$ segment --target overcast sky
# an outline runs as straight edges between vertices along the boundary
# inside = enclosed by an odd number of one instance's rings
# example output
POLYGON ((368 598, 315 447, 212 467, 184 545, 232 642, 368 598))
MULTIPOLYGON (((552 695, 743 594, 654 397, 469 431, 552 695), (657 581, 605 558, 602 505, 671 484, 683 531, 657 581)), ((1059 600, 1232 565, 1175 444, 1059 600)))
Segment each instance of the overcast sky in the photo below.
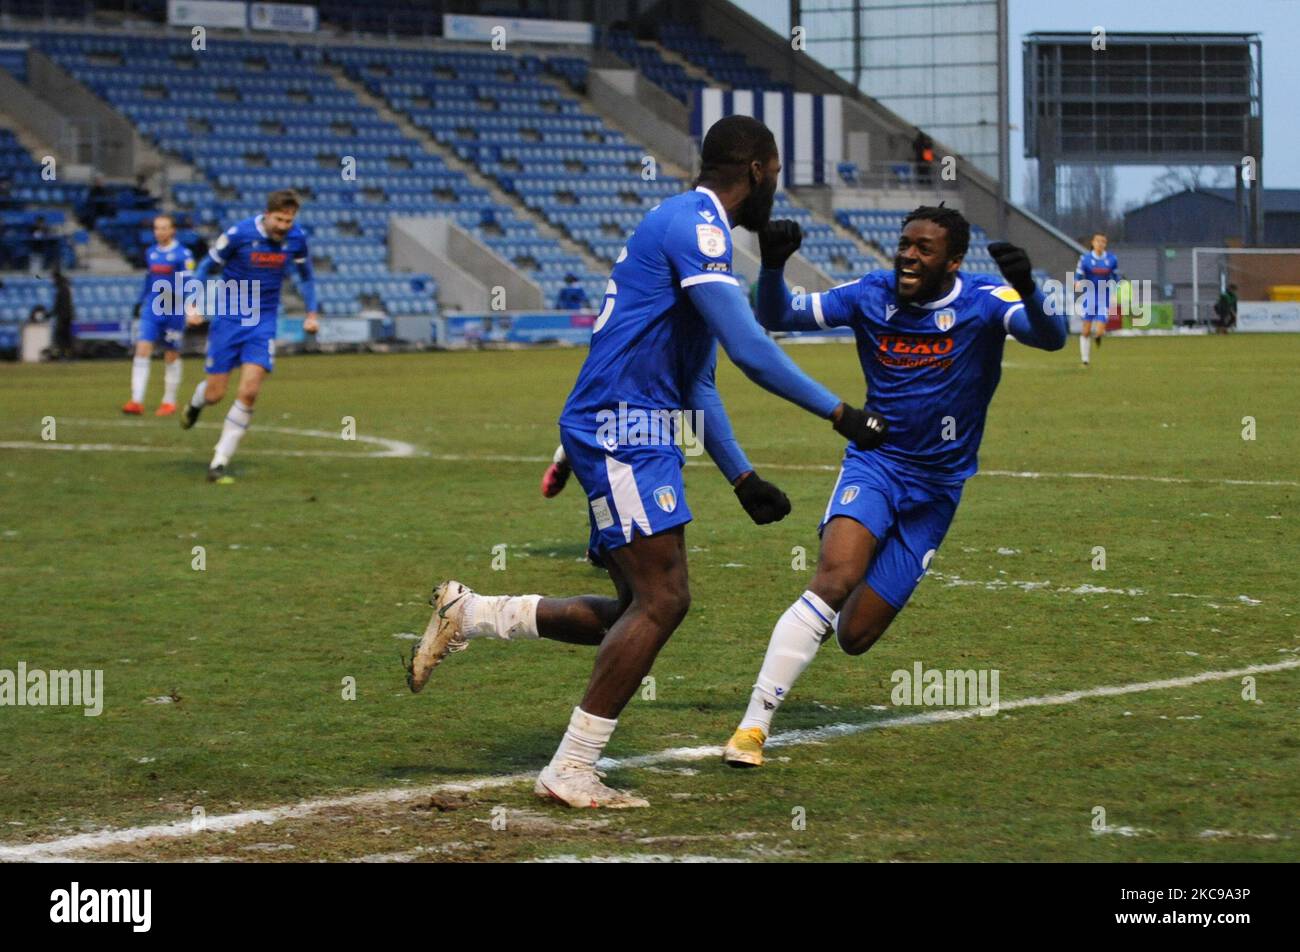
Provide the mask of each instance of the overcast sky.
MULTIPOLYGON (((1300 188, 1300 0, 1090 0, 1086 3, 1043 2, 1039 0, 1008 0, 1010 87, 1012 196, 1017 201, 1024 200, 1026 168, 1030 161, 1023 158, 1022 41, 1027 33, 1052 31, 1087 32, 1099 25, 1109 32, 1208 32, 1259 33, 1262 41, 1264 121, 1263 181, 1266 188, 1300 188)), ((1161 168, 1124 168, 1119 173, 1120 205, 1146 198, 1151 180, 1161 168)))

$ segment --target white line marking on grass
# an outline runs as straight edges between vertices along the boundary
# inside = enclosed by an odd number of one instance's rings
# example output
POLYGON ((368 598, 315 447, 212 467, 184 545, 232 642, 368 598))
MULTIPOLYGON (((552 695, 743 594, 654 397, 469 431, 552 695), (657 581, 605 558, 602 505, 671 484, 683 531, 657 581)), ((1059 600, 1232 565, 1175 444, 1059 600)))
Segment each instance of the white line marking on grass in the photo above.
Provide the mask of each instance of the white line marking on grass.
MULTIPOLYGON (((483 453, 455 454, 427 452, 401 440, 357 435, 355 440, 385 447, 385 451, 367 454, 325 451, 260 450, 251 449, 241 450, 241 454, 255 453, 286 456, 335 456, 357 458, 420 458, 453 463, 497 463, 550 464, 551 456, 483 453)), ((980 470, 976 476, 1025 479, 1078 479, 1147 482, 1170 484, 1205 484, 1264 487, 1300 487, 1300 481, 1282 480, 1253 480, 1212 477, 1173 477, 1148 475, 996 470, 980 470)), ((0 449, 75 449, 89 451, 119 451, 188 452, 187 448, 130 446, 111 444, 61 444, 33 441, 0 441, 0 449)), ((767 462, 756 464, 767 470, 780 470, 796 472, 839 472, 839 464, 811 464, 767 462)), ((255 430, 341 441, 340 434, 327 431, 288 428, 257 424, 255 430)), ((138 427, 151 425, 142 421, 77 419, 67 419, 68 423, 138 427)), ((711 462, 689 461, 685 465, 711 467, 711 462)), ((221 424, 201 423, 197 427, 215 429, 221 424)))
MULTIPOLYGON (((1139 588, 1111 588, 1084 583, 1072 587, 1065 585, 1054 585, 1050 580, 1036 581, 1005 579, 967 579, 955 574, 946 574, 932 569, 928 574, 942 587, 981 587, 989 591, 1009 591, 1014 589, 1026 592, 1046 592, 1050 594, 1088 595, 1111 594, 1133 597, 1158 597, 1163 593, 1153 592, 1139 588)), ((1176 592, 1163 594, 1171 598, 1190 598, 1203 600, 1214 598, 1233 600, 1233 596, 1200 595, 1176 592)), ((1262 600, 1239 594, 1235 599, 1239 603, 1252 607, 1262 604, 1262 600)))
POLYGON ((1288 487, 1300 487, 1300 481, 1282 480, 1252 480, 1200 477, 1175 477, 1071 472, 1057 473, 1026 471, 982 470, 977 475, 1000 477, 1033 479, 1044 478, 1059 478, 1122 481, 1141 481, 1174 484, 1187 484, 1208 483, 1244 486, 1288 487))
POLYGON ((644 853, 578 856, 577 854, 560 854, 538 858, 527 862, 544 864, 617 863, 644 864, 676 863, 695 864, 738 864, 752 862, 746 858, 729 858, 692 854, 679 855, 644 853))
MULTIPOLYGON (((352 441, 344 441, 339 432, 284 427, 258 424, 255 429, 259 432, 273 433, 342 442, 354 442, 379 448, 371 452, 333 451, 329 450, 245 449, 243 454, 270 455, 297 457, 384 458, 405 458, 426 455, 411 443, 399 440, 357 433, 352 441)), ((137 444, 93 443, 65 443, 57 441, 2 441, 0 449, 41 449, 88 452, 148 452, 190 454, 196 450, 189 445, 156 446, 137 444)), ((61 421, 71 425, 110 426, 136 428, 151 426, 141 421, 78 419, 73 418, 61 421)), ((197 428, 216 430, 222 425, 214 423, 198 423, 197 428)))
MULTIPOLYGON (((1054 472, 991 470, 980 470, 975 476, 1026 479, 1095 479, 1119 481, 1142 481, 1178 484, 1204 484, 1267 487, 1300 487, 1300 481, 1276 480, 1252 480, 1211 477, 1179 477, 1071 472, 1054 472)), ((450 454, 428 453, 423 456, 441 462, 550 464, 551 456, 533 456, 498 454, 450 454)), ((766 470, 780 470, 796 472, 814 472, 837 473, 840 464, 811 464, 776 462, 765 462, 753 464, 766 470)), ((688 461, 687 467, 713 467, 712 462, 688 461)))
MULTIPOLYGON (((420 788, 387 789, 346 796, 306 800, 296 804, 206 818, 205 832, 231 831, 256 823, 270 824, 281 820, 307 817, 324 810, 399 804, 442 793, 469 793, 534 781, 536 774, 531 772, 444 783, 420 788)), ((62 859, 72 854, 131 844, 150 839, 182 838, 196 833, 188 819, 171 823, 82 834, 43 842, 0 845, 0 861, 34 861, 62 859)), ((1056 694, 1000 702, 999 711, 1068 704, 1090 698, 1117 696, 1182 687, 1264 673, 1300 668, 1300 658, 1273 663, 1118 686, 1103 686, 1056 694)), ((817 728, 784 732, 773 736, 767 744, 774 747, 813 743, 880 729, 925 725, 980 717, 978 707, 945 709, 866 722, 833 724, 817 728)), ((604 769, 631 769, 673 762, 698 760, 721 756, 722 746, 671 748, 656 753, 619 759, 604 759, 597 765, 604 769)))

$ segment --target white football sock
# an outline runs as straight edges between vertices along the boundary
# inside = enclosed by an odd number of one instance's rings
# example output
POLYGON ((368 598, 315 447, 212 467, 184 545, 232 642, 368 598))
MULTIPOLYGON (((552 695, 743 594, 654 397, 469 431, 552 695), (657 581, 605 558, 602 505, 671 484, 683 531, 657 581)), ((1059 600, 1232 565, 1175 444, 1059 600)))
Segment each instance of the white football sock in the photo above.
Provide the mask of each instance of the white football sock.
POLYGON ((1080 336, 1080 348, 1081 358, 1084 363, 1088 363, 1090 359, 1091 337, 1089 334, 1085 333, 1080 336))
POLYGON ((539 638, 536 619, 537 606, 543 596, 537 594, 516 596, 486 596, 475 594, 468 596, 462 612, 461 632, 468 638, 498 638, 508 640, 539 638))
POLYGON ((567 456, 562 445, 558 445, 553 455, 553 463, 558 466, 567 466, 568 464, 567 456))
POLYGON ((586 713, 579 707, 575 707, 568 727, 551 763, 557 765, 563 762, 574 763, 593 767, 599 759, 617 724, 617 719, 607 719, 586 713))
POLYGON ((834 630, 836 615, 814 592, 807 591, 789 607, 776 624, 745 715, 740 724, 740 729, 757 727, 769 734, 773 715, 799 676, 812 660, 821 644, 834 630))
POLYGON ((150 374, 151 358, 136 356, 132 361, 131 382, 131 401, 137 403, 142 403, 150 374))
POLYGON ((251 420, 252 408, 246 406, 239 400, 235 400, 225 418, 221 435, 216 446, 211 467, 227 465, 234 453, 251 420))
POLYGON ((164 364, 164 394, 162 402, 166 404, 175 404, 178 390, 182 377, 182 360, 178 357, 175 361, 164 364))
POLYGON ((200 409, 207 405, 205 400, 207 382, 206 377, 198 383, 190 401, 190 406, 200 409))

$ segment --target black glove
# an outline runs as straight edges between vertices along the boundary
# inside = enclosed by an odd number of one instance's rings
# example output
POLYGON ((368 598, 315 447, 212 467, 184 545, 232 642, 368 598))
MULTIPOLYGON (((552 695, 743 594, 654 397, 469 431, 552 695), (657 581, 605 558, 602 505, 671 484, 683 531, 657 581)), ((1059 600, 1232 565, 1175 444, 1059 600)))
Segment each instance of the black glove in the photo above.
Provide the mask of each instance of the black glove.
POLYGON ((1024 298, 1032 296, 1036 289, 1032 276, 1032 264, 1025 250, 1008 242, 995 242, 988 245, 988 250, 1009 285, 1024 298))
POLYGON ((836 432, 852 441, 862 450, 874 450, 883 443, 887 430, 887 423, 874 413, 870 413, 843 403, 843 410, 838 420, 833 422, 833 427, 836 432))
POLYGON ((781 269, 789 257, 800 248, 802 241, 802 233, 800 225, 794 220, 783 219, 770 221, 759 231, 759 241, 761 261, 764 268, 781 269))
POLYGON ((779 521, 791 512, 791 505, 786 495, 775 485, 762 479, 754 472, 750 472, 735 488, 735 492, 742 506, 756 524, 761 525, 779 521))

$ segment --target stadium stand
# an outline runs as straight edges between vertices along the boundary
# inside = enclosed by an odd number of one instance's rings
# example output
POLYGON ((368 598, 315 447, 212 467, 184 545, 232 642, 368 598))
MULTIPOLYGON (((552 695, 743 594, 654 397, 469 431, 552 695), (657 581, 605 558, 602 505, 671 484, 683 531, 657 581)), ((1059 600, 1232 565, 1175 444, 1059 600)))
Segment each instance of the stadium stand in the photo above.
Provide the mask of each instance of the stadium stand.
POLYGON ((706 81, 691 77, 679 63, 671 63, 665 60, 653 43, 642 43, 627 29, 612 28, 605 31, 602 38, 604 47, 644 75, 648 79, 683 103, 688 105, 694 94, 707 85, 706 81))
POLYGON ((762 89, 785 90, 790 88, 788 84, 775 82, 764 68, 750 66, 742 54, 727 51, 719 40, 689 27, 668 23, 660 27, 658 37, 663 46, 681 55, 694 65, 704 70, 712 77, 714 84, 743 89, 762 89))
MULTIPOLYGON (((611 263, 645 209, 686 186, 681 180, 663 176, 648 182, 639 177, 644 149, 627 141, 621 133, 608 129, 599 117, 585 112, 578 98, 540 79, 546 70, 539 56, 514 54, 345 48, 326 53, 353 79, 498 185, 604 262, 611 263)), ((568 273, 575 273, 592 301, 602 296, 608 273, 589 270, 581 258, 556 247, 509 208, 493 208, 499 235, 480 229, 480 237, 497 252, 532 274, 549 302, 554 300, 568 273)), ((567 79, 573 73, 567 61, 552 72, 567 79)), ((473 216, 456 216, 461 225, 476 227, 473 216)))
MULTIPOLYGON (((437 284, 429 274, 392 272, 388 266, 387 231, 393 214, 438 215, 452 219, 537 284, 549 306, 573 273, 593 303, 603 295, 609 267, 646 210, 689 184, 662 170, 649 181, 640 174, 647 149, 595 112, 584 97, 590 61, 561 49, 556 55, 403 45, 293 44, 271 40, 222 39, 198 56, 173 37, 10 28, 0 38, 31 43, 130 120, 145 139, 194 169, 194 179, 173 183, 161 203, 177 217, 180 240, 193 248, 225 224, 260 211, 267 191, 295 187, 307 200, 299 219, 310 235, 323 313, 342 317, 377 310, 390 316, 435 315, 437 284), (357 175, 340 174, 350 160, 357 175)), ((617 27, 602 31, 601 43, 684 103, 704 84, 758 89, 786 89, 714 37, 668 23, 649 41, 617 27)), ((0 129, 0 177, 20 200, 75 207, 79 216, 137 267, 149 242, 154 202, 126 187, 110 187, 105 206, 91 209, 86 187, 40 183, 36 161, 0 129)), ((893 255, 903 211, 842 210, 824 219, 780 191, 773 216, 798 219, 805 232, 801 255, 835 281, 851 280, 893 255)), ((419 35, 436 31, 436 25, 400 4, 378 3, 361 10, 342 3, 320 4, 323 19, 349 30, 419 35)), ((31 261, 20 240, 34 211, 6 211, 4 242, 16 260, 31 261)), ((86 321, 119 304, 118 292, 86 284, 86 321)), ((984 233, 976 227, 966 267, 995 274, 984 233)), ((31 310, 30 289, 0 300, 6 317, 31 310)))
MULTIPOLYGON (((483 198, 456 175, 322 73, 320 51, 275 43, 225 42, 198 55, 186 55, 187 46, 163 39, 83 34, 39 33, 22 35, 130 119, 144 136, 201 171, 203 181, 177 184, 171 193, 178 206, 208 230, 260 212, 268 191, 294 186, 308 199, 299 219, 311 238, 323 314, 354 315, 368 306, 395 316, 434 314, 436 285, 428 274, 395 274, 386 267, 387 223, 391 206, 419 211, 454 211, 483 198), (358 168, 382 168, 383 175, 343 175, 348 159, 358 168), (178 73, 185 75, 182 83, 161 81, 178 73)), ((148 211, 118 208, 107 220, 97 220, 99 230, 136 260, 150 241, 148 211)))

